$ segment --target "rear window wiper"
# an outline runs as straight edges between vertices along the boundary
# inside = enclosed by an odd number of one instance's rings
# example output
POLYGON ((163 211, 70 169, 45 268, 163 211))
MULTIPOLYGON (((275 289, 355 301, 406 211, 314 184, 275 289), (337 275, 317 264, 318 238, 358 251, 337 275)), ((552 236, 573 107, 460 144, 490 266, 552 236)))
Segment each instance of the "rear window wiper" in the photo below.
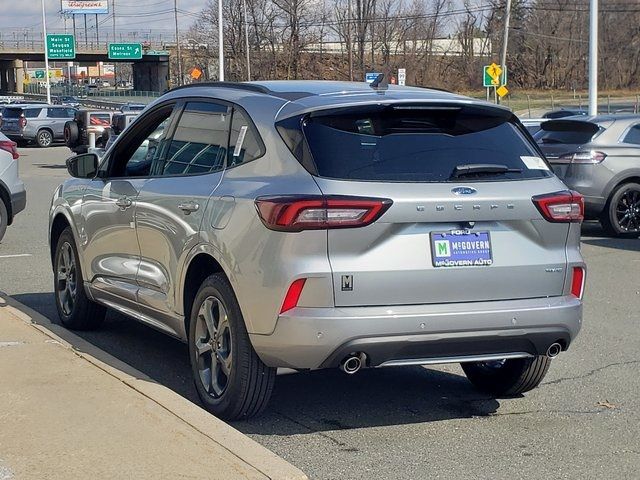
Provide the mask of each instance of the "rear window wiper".
POLYGON ((462 164, 464 165, 459 165, 454 168, 450 178, 459 178, 469 176, 488 174, 521 173, 523 169, 513 168, 509 168, 508 166, 500 164, 462 164))

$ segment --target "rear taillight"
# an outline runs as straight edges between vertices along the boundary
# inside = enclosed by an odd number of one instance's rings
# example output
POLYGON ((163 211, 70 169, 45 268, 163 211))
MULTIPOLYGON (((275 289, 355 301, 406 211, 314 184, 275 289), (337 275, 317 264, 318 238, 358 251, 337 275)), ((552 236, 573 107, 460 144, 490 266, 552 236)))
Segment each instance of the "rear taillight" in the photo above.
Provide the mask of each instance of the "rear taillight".
POLYGON ((22 115, 19 119, 19 126, 20 128, 24 128, 27 124, 27 119, 23 116, 22 115))
POLYGON ((603 152, 590 150, 588 151, 583 151, 564 154, 559 157, 559 160, 563 160, 567 163, 590 164, 595 164, 600 163, 606 159, 607 155, 603 152))
POLYGON ((548 194, 536 196, 532 198, 533 202, 547 221, 556 223, 577 222, 582 222, 584 218, 584 199, 582 195, 574 191, 562 191, 548 194))
POLYGON ((285 297, 282 305, 279 313, 283 313, 297 306, 300 297, 306 281, 305 277, 294 281, 290 286, 285 297))
POLYGON ((351 228, 367 226, 377 220, 391 205, 392 201, 388 199, 380 199, 356 197, 306 196, 282 196, 278 197, 263 197, 256 199, 255 203, 260 217, 266 227, 272 230, 294 232, 316 229, 351 228))
POLYGON ((0 139, 0 150, 3 150, 8 152, 12 154, 12 158, 16 161, 19 157, 19 154, 17 150, 17 145, 14 141, 7 140, 1 141, 0 139))
POLYGON ((584 268, 580 267, 573 267, 572 271, 571 294, 580 299, 582 298, 584 292, 585 278, 585 272, 584 268))

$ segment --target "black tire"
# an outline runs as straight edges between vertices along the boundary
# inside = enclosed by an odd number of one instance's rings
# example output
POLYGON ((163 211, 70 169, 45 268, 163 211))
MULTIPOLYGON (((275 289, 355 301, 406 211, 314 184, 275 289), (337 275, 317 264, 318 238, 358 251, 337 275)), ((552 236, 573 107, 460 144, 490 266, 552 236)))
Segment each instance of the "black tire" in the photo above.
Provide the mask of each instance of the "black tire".
POLYGON ((58 238, 55 249, 54 258, 54 299, 60 320, 65 327, 74 330, 92 330, 97 328, 103 323, 106 312, 106 308, 91 301, 87 296, 84 289, 81 267, 73 235, 71 230, 68 226, 58 238))
POLYGON ((611 194, 601 215, 600 222, 603 228, 608 235, 624 238, 637 238, 640 234, 640 184, 636 183, 625 183, 617 187, 611 194))
POLYGON ((218 417, 227 420, 245 419, 261 413, 267 405, 275 383, 276 369, 266 366, 260 359, 252 347, 240 308, 231 286, 223 274, 217 273, 206 278, 195 297, 190 315, 188 337, 190 361, 196 390, 205 408, 218 417), (210 312, 207 321, 205 312, 210 312))
POLYGON ((498 396, 512 396, 521 394, 536 388, 545 376, 551 363, 551 359, 546 356, 536 356, 536 357, 488 362, 474 362, 461 364, 463 370, 469 380, 478 390, 498 396))
POLYGON ((66 145, 71 148, 77 145, 80 138, 80 133, 78 125, 75 121, 67 121, 64 126, 64 137, 66 145))
POLYGON ((5 234, 9 220, 8 215, 8 210, 2 198, 0 198, 0 242, 5 234))
POLYGON ((38 131, 36 137, 36 142, 37 146, 41 148, 45 148, 51 146, 53 142, 53 135, 51 131, 46 129, 41 129, 43 130, 38 131))

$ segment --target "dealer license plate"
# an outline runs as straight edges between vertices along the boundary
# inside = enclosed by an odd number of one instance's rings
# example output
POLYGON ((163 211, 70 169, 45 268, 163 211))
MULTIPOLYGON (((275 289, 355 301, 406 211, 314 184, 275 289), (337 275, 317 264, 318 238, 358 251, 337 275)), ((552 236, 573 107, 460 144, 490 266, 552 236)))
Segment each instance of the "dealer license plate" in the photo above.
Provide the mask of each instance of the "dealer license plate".
POLYGON ((455 267, 488 266, 493 263, 490 234, 486 231, 480 231, 476 232, 466 229, 443 232, 431 232, 431 242, 432 262, 434 267, 455 267))

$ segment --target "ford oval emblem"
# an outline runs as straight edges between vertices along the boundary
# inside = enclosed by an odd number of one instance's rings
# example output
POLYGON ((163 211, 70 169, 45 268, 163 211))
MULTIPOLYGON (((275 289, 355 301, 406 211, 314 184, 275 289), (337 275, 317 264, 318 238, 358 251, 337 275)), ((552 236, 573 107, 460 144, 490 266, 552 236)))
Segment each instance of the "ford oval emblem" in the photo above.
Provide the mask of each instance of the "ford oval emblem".
POLYGON ((477 193, 477 191, 475 188, 466 186, 461 186, 463 187, 456 187, 451 190, 453 194, 458 195, 471 195, 477 193))

